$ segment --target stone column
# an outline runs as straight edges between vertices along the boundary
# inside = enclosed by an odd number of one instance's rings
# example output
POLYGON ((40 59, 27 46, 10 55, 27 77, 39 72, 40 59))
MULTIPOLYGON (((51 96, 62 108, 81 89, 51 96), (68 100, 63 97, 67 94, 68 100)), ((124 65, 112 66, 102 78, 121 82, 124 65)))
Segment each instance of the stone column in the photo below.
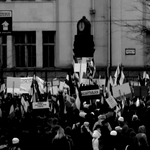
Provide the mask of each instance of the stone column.
POLYGON ((43 67, 43 45, 42 47, 43 43, 42 36, 42 31, 36 31, 36 67, 43 67))
POLYGON ((9 35, 7 37, 7 68, 10 68, 14 66, 15 62, 15 57, 13 57, 13 53, 12 44, 12 37, 13 36, 9 35), (14 58, 14 59, 13 60, 13 58, 14 58))

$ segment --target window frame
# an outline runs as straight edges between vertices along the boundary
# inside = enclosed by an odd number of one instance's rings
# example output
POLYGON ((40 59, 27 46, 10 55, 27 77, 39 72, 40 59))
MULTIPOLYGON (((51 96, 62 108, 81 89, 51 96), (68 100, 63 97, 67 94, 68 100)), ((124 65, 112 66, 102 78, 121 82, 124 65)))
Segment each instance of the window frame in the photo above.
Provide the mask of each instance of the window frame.
POLYGON ((54 63, 55 59, 55 43, 56 31, 43 31, 42 34, 42 39, 43 39, 42 43, 42 47, 43 51, 42 50, 43 58, 43 68, 54 67, 55 65, 55 61, 54 63), (45 57, 46 53, 44 56, 44 49, 48 51, 46 52, 48 55, 47 57, 51 58, 49 59, 47 58, 46 64, 45 61, 45 57), (45 43, 44 39, 50 39, 50 41, 46 42, 45 43), (45 49, 44 47, 53 47, 52 51, 50 48, 45 49), (44 37, 46 34, 46 36, 50 35, 48 36, 54 36, 52 37, 44 37), (51 55, 52 53, 52 57, 51 55))
POLYGON ((15 67, 36 67, 36 31, 16 31, 14 32, 13 33, 13 41, 15 61, 15 67), (16 47, 19 47, 20 50, 22 46, 23 48, 24 46, 25 55, 24 53, 25 58, 24 59, 24 63, 21 62, 17 64, 17 60, 16 55, 17 57, 16 51, 16 47), (34 54, 35 52, 35 57, 34 55, 32 56, 34 59, 32 63, 31 64, 30 66, 29 61, 29 57, 30 57, 28 53, 29 49, 27 48, 31 46, 32 47, 34 47, 33 51, 35 51, 34 54), (28 39, 28 35, 33 35, 34 39, 33 42, 27 42, 29 41, 28 39), (16 41, 16 37, 19 33, 20 37, 20 39, 19 40, 23 37, 24 41, 22 42, 23 41, 17 41, 16 43, 15 39, 16 41))
POLYGON ((1 37, 0 35, 0 66, 4 67, 2 68, 7 68, 7 36, 6 35, 2 35, 1 37), (5 42, 3 44, 3 38, 5 38, 5 42), (6 51, 5 53, 3 52, 6 51), (5 47, 5 48, 4 49, 4 47, 5 47), (5 56, 4 57, 4 55, 5 55, 5 56))

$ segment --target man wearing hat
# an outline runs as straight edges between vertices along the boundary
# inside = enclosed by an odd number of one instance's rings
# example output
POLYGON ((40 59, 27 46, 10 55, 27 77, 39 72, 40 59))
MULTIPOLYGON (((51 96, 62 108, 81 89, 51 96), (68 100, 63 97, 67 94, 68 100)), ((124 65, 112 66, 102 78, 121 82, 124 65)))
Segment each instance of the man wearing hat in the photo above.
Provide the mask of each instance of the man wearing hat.
POLYGON ((11 150, 21 150, 20 145, 19 147, 19 142, 20 142, 18 138, 16 137, 15 136, 12 140, 12 145, 10 149, 11 150))

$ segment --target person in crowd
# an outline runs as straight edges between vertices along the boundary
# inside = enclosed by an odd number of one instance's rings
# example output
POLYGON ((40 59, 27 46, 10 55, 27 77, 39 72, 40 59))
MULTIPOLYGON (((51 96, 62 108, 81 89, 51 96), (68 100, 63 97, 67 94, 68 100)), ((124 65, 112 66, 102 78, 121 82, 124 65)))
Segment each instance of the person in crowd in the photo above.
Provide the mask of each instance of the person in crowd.
POLYGON ((58 126, 58 128, 56 132, 57 132, 55 136, 52 140, 52 146, 51 144, 52 148, 51 146, 52 150, 61 150, 59 149, 71 150, 71 146, 69 141, 66 135, 65 136, 65 132, 64 129, 60 126, 58 126))
POLYGON ((20 145, 20 143, 18 142, 20 142, 18 138, 16 137, 15 136, 12 140, 12 144, 9 149, 10 150, 21 150, 20 145))
POLYGON ((95 128, 98 124, 101 125, 102 125, 102 122, 106 119, 106 115, 102 114, 98 116, 98 119, 93 126, 93 130, 95 130, 95 128))
POLYGON ((117 146, 117 131, 113 130, 110 132, 110 137, 109 150, 116 150, 117 146))
POLYGON ((100 130, 99 126, 98 128, 97 126, 93 132, 92 137, 93 137, 92 142, 92 144, 93 150, 99 150, 99 139, 101 135, 100 130))
POLYGON ((81 149, 92 150, 92 131, 90 129, 90 123, 85 121, 81 126, 81 130, 80 134, 81 132, 80 136, 79 141, 80 139, 80 144, 78 145, 78 149, 83 150, 81 149))
POLYGON ((125 150, 133 150, 138 148, 138 143, 136 137, 136 133, 133 131, 130 132, 130 133, 128 142, 125 148, 125 150))
POLYGON ((130 127, 133 128, 136 133, 138 132, 138 129, 141 124, 141 122, 136 114, 135 113, 132 117, 132 118, 131 122, 130 127))
POLYGON ((140 127, 139 125, 138 132, 139 133, 145 133, 146 135, 146 129, 145 125, 141 125, 140 127))
POLYGON ((136 136, 138 144, 138 146, 137 150, 149 150, 150 149, 149 145, 146 134, 144 133, 138 133, 136 136))

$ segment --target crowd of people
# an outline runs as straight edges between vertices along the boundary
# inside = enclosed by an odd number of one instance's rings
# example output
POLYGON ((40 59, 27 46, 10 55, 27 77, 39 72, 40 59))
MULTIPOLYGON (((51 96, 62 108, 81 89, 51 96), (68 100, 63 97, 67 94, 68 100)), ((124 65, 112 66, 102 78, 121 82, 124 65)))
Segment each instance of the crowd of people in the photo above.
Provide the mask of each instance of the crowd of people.
POLYGON ((63 91, 59 91, 57 95, 53 96, 49 99, 49 103, 51 107, 49 109, 45 109, 33 110, 32 105, 31 96, 27 94, 19 95, 13 95, 1 96, 0 105, 0 149, 17 150, 28 150, 32 149, 41 150, 58 150, 62 149, 67 150, 131 150, 146 150, 150 149, 149 145, 150 141, 150 96, 144 97, 135 97, 133 93, 132 97, 125 98, 124 104, 122 105, 121 99, 116 99, 118 105, 113 108, 110 108, 102 91, 98 99, 90 99, 86 101, 81 101, 81 109, 79 109, 73 105, 76 95, 72 95, 72 101, 67 102, 66 93, 64 95, 63 91), (22 111, 21 106, 21 102, 22 96, 29 105, 27 111, 22 111), (10 109, 13 104, 14 109, 10 114, 10 109))

